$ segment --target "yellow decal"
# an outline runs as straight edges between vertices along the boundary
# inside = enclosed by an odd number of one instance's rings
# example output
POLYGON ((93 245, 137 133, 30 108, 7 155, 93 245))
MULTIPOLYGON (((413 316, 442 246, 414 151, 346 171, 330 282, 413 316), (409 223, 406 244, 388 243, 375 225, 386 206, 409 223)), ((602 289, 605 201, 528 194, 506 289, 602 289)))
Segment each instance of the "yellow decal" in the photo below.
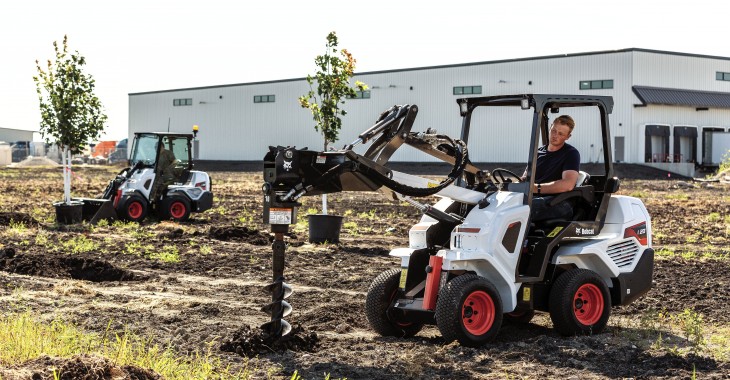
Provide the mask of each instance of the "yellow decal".
POLYGON ((399 287, 402 289, 405 289, 406 285, 407 273, 408 269, 406 268, 402 268, 400 279, 399 287))
POLYGON ((438 184, 436 183, 428 182, 427 184, 427 188, 433 188, 438 186, 438 184))
POLYGON ((564 227, 558 226, 547 235, 547 237, 551 237, 551 238, 556 236, 563 228, 564 227))
POLYGON ((531 297, 531 288, 526 287, 524 288, 523 289, 523 301, 530 301, 531 297))

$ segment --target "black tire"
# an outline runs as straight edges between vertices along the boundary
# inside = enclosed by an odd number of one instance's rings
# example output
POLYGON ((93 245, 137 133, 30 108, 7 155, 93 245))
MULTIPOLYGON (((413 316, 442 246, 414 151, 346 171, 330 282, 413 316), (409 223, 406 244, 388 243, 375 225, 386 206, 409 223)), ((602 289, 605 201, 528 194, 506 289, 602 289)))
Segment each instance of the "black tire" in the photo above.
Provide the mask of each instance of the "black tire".
POLYGON ((147 201, 140 196, 134 195, 126 198, 123 198, 117 208, 117 214, 122 220, 134 222, 140 222, 145 219, 148 213, 148 208, 147 201))
POLYGON ((180 195, 173 195, 168 197, 163 198, 160 202, 158 213, 160 220, 172 220, 180 222, 188 221, 191 211, 191 204, 187 197, 180 195))
POLYGON ((368 321, 374 331, 383 336, 411 337, 417 334, 423 328, 423 323, 399 321, 400 311, 391 308, 396 297, 399 285, 401 269, 390 269, 380 274, 374 279, 369 287, 365 303, 365 310, 368 321))
POLYGON ((560 275, 550 291, 549 302, 550 317, 556 330, 564 336, 570 336, 588 334, 597 334, 603 331, 607 324, 611 309, 611 302, 608 287, 598 274, 592 271, 584 269, 573 269, 560 275))
POLYGON ((518 324, 528 324, 533 318, 535 314, 535 310, 523 310, 519 311, 516 311, 504 314, 503 322, 507 323, 518 324))
POLYGON ((503 318, 502 303, 501 298, 495 286, 485 278, 472 274, 465 274, 450 280, 439 293, 436 309, 435 317, 437 325, 444 339, 448 342, 456 340, 464 346, 473 347, 479 347, 493 340, 499 332, 503 318))

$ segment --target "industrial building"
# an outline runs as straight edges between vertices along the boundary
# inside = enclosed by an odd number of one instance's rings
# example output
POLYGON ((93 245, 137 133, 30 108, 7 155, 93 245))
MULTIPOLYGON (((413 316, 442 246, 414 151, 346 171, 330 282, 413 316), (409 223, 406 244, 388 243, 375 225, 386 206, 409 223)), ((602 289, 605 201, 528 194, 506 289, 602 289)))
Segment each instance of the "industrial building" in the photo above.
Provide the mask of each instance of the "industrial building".
MULTIPOLYGON (((525 93, 590 94, 613 96, 614 106, 611 116, 613 159, 618 162, 645 164, 685 175, 693 175, 696 165, 718 165, 730 147, 730 58, 631 48, 622 50, 593 52, 357 73, 352 79, 365 82, 369 89, 346 101, 340 140, 333 145, 340 147, 355 140, 358 134, 373 124, 381 112, 395 104, 417 104, 420 110, 412 131, 431 129, 458 138, 461 122, 456 99, 463 97, 525 93)), ((297 99, 311 89, 303 77, 294 79, 154 91, 129 94, 129 134, 140 131, 190 132, 194 124, 199 126, 197 158, 203 160, 260 161, 271 145, 289 145, 319 150, 323 148, 322 136, 315 132, 309 110, 301 108, 297 99)), ((526 148, 515 149, 529 141, 528 130, 515 128, 510 123, 524 122, 496 117, 484 121, 485 131, 472 131, 469 142, 471 162, 526 162, 526 148)), ((594 144, 596 137, 580 131, 583 125, 597 119, 579 114, 571 114, 576 120, 577 126, 569 142, 580 150, 583 162, 599 162, 602 158, 600 144, 594 144)), ((401 148, 391 161, 431 161, 435 160, 414 149, 401 148)))

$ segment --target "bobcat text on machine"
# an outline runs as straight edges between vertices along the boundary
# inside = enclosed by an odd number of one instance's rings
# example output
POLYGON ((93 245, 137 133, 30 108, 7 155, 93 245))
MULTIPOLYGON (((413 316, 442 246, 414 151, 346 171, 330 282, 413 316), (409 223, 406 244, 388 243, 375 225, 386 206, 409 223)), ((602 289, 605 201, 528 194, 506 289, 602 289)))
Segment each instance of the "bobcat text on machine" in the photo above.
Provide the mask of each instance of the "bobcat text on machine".
POLYGON ((210 177, 206 172, 192 170, 193 164, 191 145, 193 134, 162 132, 139 132, 135 134, 129 160, 130 167, 123 169, 109 184, 101 198, 110 200, 116 212, 116 216, 124 220, 139 222, 154 212, 161 220, 171 219, 177 221, 186 221, 192 212, 202 212, 211 208, 213 200, 210 177))
MULTIPOLYGON (((536 311, 548 312, 557 331, 564 335, 599 333, 606 327, 612 306, 630 304, 651 288, 654 254, 651 244, 651 220, 641 199, 616 194, 620 181, 613 176, 609 123, 613 102, 611 97, 599 96, 518 94, 514 95, 464 98, 457 100, 462 118, 461 139, 457 140, 430 132, 416 133, 410 131, 418 110, 415 105, 394 106, 382 114, 375 125, 359 136, 358 140, 338 151, 319 152, 291 147, 272 147, 264 159, 264 222, 272 224, 272 232, 281 234, 289 224, 295 223, 298 197, 343 191, 381 191, 393 199, 407 201, 425 213, 409 231, 409 246, 391 250, 390 255, 400 259, 400 267, 387 270, 374 279, 368 291, 364 310, 371 327, 381 335, 408 337, 417 334, 424 324, 435 324, 447 342, 455 340, 466 346, 481 346, 495 337, 504 319, 528 323, 536 311), (603 161, 603 173, 582 173, 574 190, 558 195, 552 203, 567 199, 575 206, 572 218, 533 222, 530 214, 538 146, 547 142, 551 113, 571 113, 577 121, 576 131, 584 145, 598 146, 596 160, 603 161), (505 169, 481 170, 469 161, 466 146, 471 133, 481 136, 480 144, 468 146, 473 151, 482 147, 490 139, 513 145, 515 150, 525 153, 527 180, 505 169), (439 182, 395 171, 384 165, 403 143, 454 165, 447 178, 439 182), (441 199, 433 205, 422 204, 411 197, 435 195, 441 199), (353 152, 354 146, 372 141, 364 155, 353 152)), ((276 295, 266 311, 273 311, 268 327, 280 327, 282 312, 292 310, 277 304, 276 295)), ((272 285, 283 298, 283 257, 272 285)))

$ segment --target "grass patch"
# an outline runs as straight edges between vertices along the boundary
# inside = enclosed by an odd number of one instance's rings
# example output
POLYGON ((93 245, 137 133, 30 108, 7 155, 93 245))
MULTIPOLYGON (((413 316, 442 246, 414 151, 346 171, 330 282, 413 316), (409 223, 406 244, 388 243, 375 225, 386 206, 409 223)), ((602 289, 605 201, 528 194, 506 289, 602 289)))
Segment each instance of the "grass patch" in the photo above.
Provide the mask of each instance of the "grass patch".
POLYGON ((719 222, 721 219, 721 217, 720 213, 716 212, 711 212, 707 217, 708 222, 719 222))
POLYGON ((99 249, 99 244, 84 235, 78 235, 66 241, 61 243, 61 246, 66 252, 74 254, 85 253, 95 251, 99 249))
POLYGON ((164 245, 160 251, 152 252, 149 254, 149 258, 160 261, 168 263, 173 263, 181 261, 180 260, 178 247, 171 245, 164 245))
POLYGON ((627 339, 639 346, 680 355, 684 355, 688 353, 707 354, 720 361, 726 361, 730 359, 730 327, 725 326, 719 327, 706 323, 702 314, 690 309, 686 309, 679 313, 669 313, 665 310, 648 309, 636 318, 621 320, 617 336, 623 339, 627 339))
POLYGON ((680 257, 687 260, 713 260, 724 261, 730 259, 730 252, 726 251, 719 251, 707 250, 700 252, 685 250, 678 251, 671 248, 663 247, 655 250, 655 257, 663 259, 668 259, 680 257))
POLYGON ((13 314, 0 318, 0 363, 4 365, 15 365, 45 355, 64 358, 70 358, 76 355, 86 354, 106 357, 119 366, 133 365, 154 370, 159 373, 166 379, 205 379, 214 378, 237 379, 249 379, 253 373, 249 370, 249 362, 244 362, 244 369, 233 374, 228 367, 223 367, 220 360, 212 355, 210 348, 207 352, 196 352, 189 356, 182 356, 167 348, 163 348, 143 338, 128 332, 112 335, 108 330, 102 335, 91 333, 85 333, 72 324, 56 319, 49 323, 42 323, 33 319, 30 311, 19 314, 13 314))
POLYGON ((646 199, 649 197, 649 193, 646 191, 634 191, 629 194, 629 196, 642 199, 646 199))
POLYGON ((342 228, 350 235, 354 236, 358 236, 359 234, 359 230, 357 222, 347 222, 343 223, 342 228))

